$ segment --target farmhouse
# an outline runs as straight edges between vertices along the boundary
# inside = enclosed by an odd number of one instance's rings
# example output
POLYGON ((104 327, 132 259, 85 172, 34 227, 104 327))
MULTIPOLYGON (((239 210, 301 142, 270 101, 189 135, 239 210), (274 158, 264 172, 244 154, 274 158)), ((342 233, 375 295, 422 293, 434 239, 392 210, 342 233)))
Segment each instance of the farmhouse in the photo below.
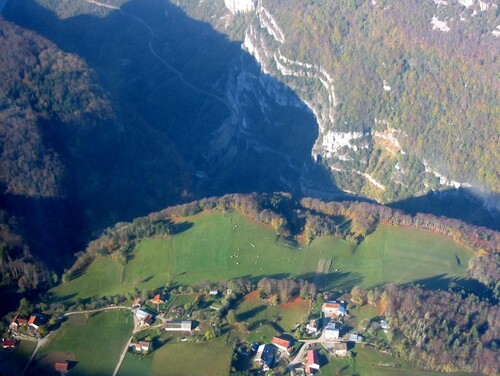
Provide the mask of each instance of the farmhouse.
POLYGON ((361 336, 356 333, 353 333, 349 335, 349 341, 360 342, 362 342, 362 336, 361 336))
POLYGON ((132 303, 132 308, 139 308, 141 305, 140 298, 138 297, 134 299, 132 303))
POLYGON ((158 294, 154 296, 152 300, 152 303, 157 304, 162 304, 164 303, 164 299, 161 294, 158 294))
POLYGON ((17 342, 14 338, 13 340, 3 340, 2 343, 2 348, 5 349, 11 349, 16 347, 17 342))
POLYGON ((152 324, 154 320, 154 316, 152 313, 145 310, 138 309, 135 314, 136 317, 138 321, 138 325, 146 325, 148 326, 152 324))
POLYGON ((141 341, 137 343, 133 343, 133 344, 129 346, 133 348, 138 352, 147 352, 149 351, 151 347, 151 343, 147 341, 141 341))
POLYGON ((272 342, 272 344, 278 348, 280 350, 284 351, 289 352, 291 345, 291 341, 278 337, 273 337, 272 342))
POLYGON ((59 361, 61 362, 56 362, 54 365, 55 370, 59 372, 66 373, 68 372, 69 368, 69 362, 65 361, 59 361))
POLYGON ((29 318, 21 316, 18 314, 16 314, 10 324, 9 327, 12 331, 17 332, 20 326, 21 327, 27 327, 28 325, 29 318))
POLYGON ((326 317, 330 317, 330 318, 334 317, 336 318, 345 316, 346 312, 345 303, 344 301, 339 302, 333 301, 328 301, 323 304, 322 308, 322 312, 324 313, 326 317))
POLYGON ((150 350, 151 344, 150 342, 146 341, 140 341, 139 344, 142 351, 146 352, 150 350))
POLYGON ((309 334, 316 333, 318 330, 318 320, 310 320, 307 326, 306 325, 306 329, 308 333, 309 334))
POLYGON ((275 353, 275 347, 265 344, 259 346, 257 353, 254 360, 262 365, 263 365, 263 370, 266 371, 270 369, 271 368, 274 361, 275 353))
POLYGON ((338 343, 333 343, 332 349, 334 354, 338 356, 346 356, 347 354, 347 343, 343 342, 336 342, 338 343))
POLYGON ((166 322, 165 327, 165 331, 189 331, 189 333, 192 329, 192 321, 190 320, 174 320, 166 322))
POLYGON ((35 315, 31 315, 28 321, 28 326, 36 330, 40 329, 39 328, 40 319, 35 315))
POLYGON ((324 333, 325 340, 326 339, 338 339, 340 336, 340 328, 337 328, 335 324, 336 323, 330 322, 325 328, 323 333, 324 333))
POLYGON ((307 362, 305 368, 306 373, 309 374, 313 373, 313 370, 319 370, 320 368, 319 360, 317 350, 309 350, 307 353, 307 362))

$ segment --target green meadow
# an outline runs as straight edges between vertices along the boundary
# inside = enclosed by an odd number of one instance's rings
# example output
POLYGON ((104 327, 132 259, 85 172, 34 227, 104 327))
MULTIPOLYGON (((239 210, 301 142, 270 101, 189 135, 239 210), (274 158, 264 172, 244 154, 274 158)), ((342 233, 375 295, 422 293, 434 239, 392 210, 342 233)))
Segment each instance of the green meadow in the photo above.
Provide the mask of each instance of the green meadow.
POLYGON ((470 376, 475 374, 467 373, 430 372, 415 368, 410 364, 403 360, 361 345, 357 345, 351 350, 354 356, 350 358, 333 357, 328 360, 328 356, 321 356, 322 362, 321 374, 328 375, 341 375, 378 376, 398 376, 402 375, 409 376, 441 376, 445 375, 452 376, 470 376))
POLYGON ((53 293, 59 297, 74 298, 79 297, 83 299, 95 296, 122 294, 132 291, 135 286, 140 290, 150 290, 164 286, 172 277, 175 283, 187 285, 206 280, 216 281, 239 277, 251 278, 256 281, 265 276, 273 277, 303 277, 325 288, 350 289, 354 286, 371 287, 390 282, 402 283, 442 277, 451 278, 464 276, 471 253, 448 238, 425 230, 381 225, 358 246, 337 237, 324 237, 315 239, 311 244, 297 246, 276 240, 276 235, 272 228, 235 213, 204 213, 183 219, 186 230, 171 237, 155 238, 143 240, 132 253, 125 266, 109 258, 97 258, 82 275, 53 289, 53 293))
POLYGON ((140 356, 131 354, 127 354, 117 376, 128 376, 143 375, 160 376, 164 375, 175 376, 182 376, 186 375, 199 376, 216 376, 229 374, 230 366, 233 350, 231 345, 225 343, 226 336, 224 335, 204 343, 179 343, 172 339, 157 349, 151 354, 144 356, 140 356))
POLYGON ((236 311, 238 321, 246 323, 248 332, 241 332, 241 336, 246 338, 250 342, 270 342, 274 336, 280 335, 283 331, 290 333, 296 324, 304 320, 308 313, 309 309, 308 302, 301 299, 297 298, 288 303, 284 303, 276 305, 269 305, 260 300, 258 292, 252 292, 246 296, 237 306, 236 311))
POLYGON ((119 310, 108 311, 90 314, 82 314, 72 315, 64 322, 59 330, 53 332, 48 338, 48 342, 39 352, 29 371, 28 375, 39 375, 52 374, 54 362, 59 361, 71 361, 70 375, 111 375, 118 361, 119 356, 132 332, 133 326, 133 317, 129 311, 119 310))
POLYGON ((36 342, 32 341, 20 340, 17 346, 14 350, 5 350, 0 347, 0 375, 21 375, 29 359, 36 347, 36 342))

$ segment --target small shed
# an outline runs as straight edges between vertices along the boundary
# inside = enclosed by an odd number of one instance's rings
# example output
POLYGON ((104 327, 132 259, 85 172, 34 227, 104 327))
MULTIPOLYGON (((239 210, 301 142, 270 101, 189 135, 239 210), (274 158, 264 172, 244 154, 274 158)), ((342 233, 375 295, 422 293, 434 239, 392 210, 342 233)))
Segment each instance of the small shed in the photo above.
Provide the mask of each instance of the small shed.
POLYGON ((55 362, 54 367, 56 371, 64 373, 67 373, 69 369, 69 362, 65 361, 58 361, 60 362, 55 362))

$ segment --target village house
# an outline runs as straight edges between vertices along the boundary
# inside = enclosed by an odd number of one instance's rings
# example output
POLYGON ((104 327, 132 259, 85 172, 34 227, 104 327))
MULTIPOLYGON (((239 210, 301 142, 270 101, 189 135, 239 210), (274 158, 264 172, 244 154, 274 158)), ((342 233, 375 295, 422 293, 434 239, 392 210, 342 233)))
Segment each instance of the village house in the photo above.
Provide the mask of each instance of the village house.
POLYGON ((358 342, 356 343, 362 342, 362 336, 361 336, 356 333, 351 333, 349 336, 349 341, 358 342))
POLYGON ((161 294, 158 294, 154 296, 152 300, 152 303, 157 304, 163 304, 165 302, 164 299, 161 294))
POLYGON ((318 330, 318 320, 310 320, 306 327, 308 334, 312 334, 317 332, 318 330))
POLYGON ((17 341, 14 339, 10 339, 12 340, 2 340, 2 348, 5 349, 12 349, 16 347, 17 341))
POLYGON ((272 346, 265 344, 261 344, 258 348, 254 361, 257 362, 263 366, 263 371, 268 371, 272 366, 274 361, 276 348, 272 346))
POLYGON ((28 325, 29 318, 16 314, 10 324, 9 327, 13 332, 17 333, 20 327, 27 327, 28 325))
POLYGON ((149 326, 150 325, 154 322, 154 316, 151 312, 145 311, 147 310, 138 309, 135 313, 138 322, 138 326, 143 325, 149 326))
POLYGON ((336 342, 332 344, 332 353, 338 356, 346 356, 347 354, 347 343, 343 342, 336 342))
POLYGON ((324 303, 322 307, 322 311, 326 317, 332 318, 336 318, 345 316, 346 315, 346 311, 345 302, 343 301, 339 302, 333 301, 328 301, 324 303))
POLYGON ((340 336, 340 328, 337 328, 335 323, 334 322, 330 322, 325 328, 323 333, 324 333, 325 340, 326 339, 338 339, 340 336))
POLYGON ((40 329, 39 328, 40 319, 35 315, 31 315, 28 321, 28 326, 36 330, 40 329))
POLYGON ((141 306, 141 302, 139 297, 138 297, 134 299, 132 303, 132 308, 139 308, 141 306))
POLYGON ((135 351, 147 353, 150 349, 151 347, 151 343, 147 341, 139 341, 141 342, 131 344, 130 347, 132 347, 135 351))
POLYGON ((165 325, 165 331, 189 331, 189 333, 192 329, 192 321, 190 320, 170 320, 172 321, 167 321, 165 325))
POLYGON ((55 362, 54 367, 56 371, 63 373, 67 373, 69 369, 69 362, 65 361, 61 361, 59 362, 55 362))
POLYGON ((273 337, 272 342, 272 344, 278 348, 278 349, 286 352, 289 353, 291 352, 291 341, 278 337, 273 337))
POLYGON ((217 290, 210 290, 209 293, 210 296, 217 296, 219 295, 219 291, 217 290))
POLYGON ((319 359, 317 350, 309 350, 307 353, 306 361, 305 370, 307 374, 310 374, 314 372, 313 370, 317 370, 316 371, 320 369, 319 359))

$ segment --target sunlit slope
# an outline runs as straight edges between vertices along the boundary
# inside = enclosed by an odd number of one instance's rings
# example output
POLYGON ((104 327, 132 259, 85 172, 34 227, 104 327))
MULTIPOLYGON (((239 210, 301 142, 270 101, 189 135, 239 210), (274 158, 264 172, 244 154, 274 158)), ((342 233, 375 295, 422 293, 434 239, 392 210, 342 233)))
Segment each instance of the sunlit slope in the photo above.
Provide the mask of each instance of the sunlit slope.
POLYGON ((79 297, 84 299, 94 296, 124 294, 136 288, 140 290, 152 290, 163 286, 170 281, 186 285, 206 280, 216 281, 233 278, 242 277, 258 280, 263 277, 301 277, 317 283, 322 287, 348 289, 356 285, 363 287, 373 287, 389 282, 403 283, 425 279, 463 277, 471 255, 469 251, 445 237, 426 230, 381 225, 358 246, 339 238, 331 237, 318 238, 308 245, 298 245, 276 239, 276 234, 272 228, 237 214, 204 213, 179 220, 185 230, 171 237, 144 239, 133 251, 125 266, 110 258, 97 258, 82 275, 51 290, 58 296, 70 298, 79 297))

